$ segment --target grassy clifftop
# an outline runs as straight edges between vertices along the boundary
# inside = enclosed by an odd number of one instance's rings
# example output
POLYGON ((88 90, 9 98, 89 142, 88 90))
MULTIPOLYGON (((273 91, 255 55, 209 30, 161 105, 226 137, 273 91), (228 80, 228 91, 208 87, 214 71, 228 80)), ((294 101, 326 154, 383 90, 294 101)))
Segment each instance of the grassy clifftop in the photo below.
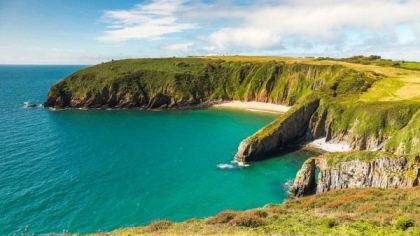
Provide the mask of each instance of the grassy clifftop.
POLYGON ((126 228, 110 232, 109 235, 181 235, 196 235, 200 234, 219 235, 223 234, 246 235, 259 235, 263 234, 280 235, 416 235, 420 234, 419 202, 420 198, 420 187, 409 189, 383 190, 379 189, 350 189, 330 192, 288 201, 279 205, 269 205, 263 208, 249 210, 243 212, 225 211, 206 219, 192 219, 179 223, 174 223, 167 221, 156 221, 145 227, 126 228))
POLYGON ((316 90, 330 86, 336 86, 336 91, 342 94, 354 89, 353 83, 364 83, 365 89, 377 78, 374 74, 367 72, 361 72, 339 65, 331 65, 300 63, 301 62, 292 63, 277 60, 261 61, 236 61, 227 59, 203 58, 168 58, 164 59, 133 59, 109 62, 86 68, 71 75, 51 88, 45 106, 66 107, 141 107, 152 108, 181 105, 183 101, 198 102, 220 100, 248 100, 277 103, 292 105, 302 97, 316 90), (158 103, 153 106, 149 103, 158 96, 165 97, 164 101, 158 103), (370 78, 365 80, 361 78, 370 78))

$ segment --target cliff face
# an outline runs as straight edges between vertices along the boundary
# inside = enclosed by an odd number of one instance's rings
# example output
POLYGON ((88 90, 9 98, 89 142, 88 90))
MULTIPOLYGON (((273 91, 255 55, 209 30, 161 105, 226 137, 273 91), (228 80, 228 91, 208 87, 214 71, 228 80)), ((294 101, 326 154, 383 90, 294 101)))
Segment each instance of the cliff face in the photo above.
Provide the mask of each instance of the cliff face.
POLYGON ((366 188, 370 187, 379 188, 404 188, 418 186, 420 179, 420 158, 409 156, 395 156, 391 154, 374 152, 356 152, 344 154, 329 154, 316 158, 308 160, 297 174, 293 185, 290 190, 290 194, 297 197, 310 194, 314 192, 319 193, 325 192, 333 190, 352 188, 366 188), (318 172, 318 176, 314 175, 318 172))
POLYGON ((245 163, 262 159, 270 154, 277 152, 291 145, 295 141, 303 137, 307 131, 308 123, 313 113, 317 108, 319 104, 319 98, 310 98, 302 104, 296 105, 296 107, 284 115, 282 119, 274 121, 274 122, 250 137, 242 141, 239 146, 237 154, 235 156, 235 160, 240 163, 245 163))
POLYGON ((355 150, 384 150, 402 154, 419 155, 420 139, 419 135, 420 103, 407 101, 389 102, 374 102, 370 103, 364 102, 345 103, 334 97, 326 97, 324 93, 317 96, 310 96, 306 98, 302 98, 303 102, 298 103, 288 112, 266 127, 242 141, 234 158, 239 162, 250 162, 264 159, 298 141, 307 141, 326 136, 326 141, 335 142, 346 142, 355 150))
POLYGON ((287 64, 279 61, 257 62, 230 62, 200 58, 169 58, 165 59, 142 59, 115 61, 101 64, 83 69, 69 76, 62 81, 52 86, 48 93, 48 98, 43 106, 60 108, 67 107, 85 107, 90 108, 113 107, 125 107, 160 108, 182 107, 220 100, 235 100, 269 102, 280 104, 293 105, 302 97, 331 84, 343 78, 352 78, 356 79, 362 77, 373 79, 370 75, 337 65, 287 64))
MULTIPOLYGON (((326 137, 326 141, 339 142, 346 142, 355 150, 383 150, 385 145, 391 137, 406 126, 409 122, 414 123, 416 113, 420 108, 420 103, 408 101, 367 102, 356 102, 349 104, 333 102, 324 100, 311 119, 308 130, 310 131, 309 139, 315 139, 321 137, 326 137)), ((399 154, 417 154, 412 150, 407 149, 399 154)), ((419 140, 414 140, 417 144, 413 143, 413 147, 418 146, 419 140)), ((402 140, 395 140, 398 142, 402 140)))

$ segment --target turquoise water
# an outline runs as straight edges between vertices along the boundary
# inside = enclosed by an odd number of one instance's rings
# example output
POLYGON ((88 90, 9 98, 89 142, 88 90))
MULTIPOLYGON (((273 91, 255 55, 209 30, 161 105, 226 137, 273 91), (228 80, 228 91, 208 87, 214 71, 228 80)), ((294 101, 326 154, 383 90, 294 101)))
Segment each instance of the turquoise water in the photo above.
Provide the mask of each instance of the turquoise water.
POLYGON ((177 221, 193 217, 205 217, 224 209, 244 209, 261 206, 271 202, 280 202, 287 196, 283 185, 293 177, 307 155, 297 152, 254 164, 246 168, 218 168, 218 164, 229 164, 241 140, 273 120, 274 116, 255 113, 212 109, 158 112, 131 110, 110 111, 100 110, 85 111, 77 110, 53 111, 41 108, 22 108, 25 101, 40 103, 45 100, 49 85, 81 67, 77 66, 0 66, 0 236, 22 231, 26 226, 29 232, 39 233, 68 231, 77 232, 94 232, 114 229, 119 227, 145 224, 155 219, 169 219, 177 221))

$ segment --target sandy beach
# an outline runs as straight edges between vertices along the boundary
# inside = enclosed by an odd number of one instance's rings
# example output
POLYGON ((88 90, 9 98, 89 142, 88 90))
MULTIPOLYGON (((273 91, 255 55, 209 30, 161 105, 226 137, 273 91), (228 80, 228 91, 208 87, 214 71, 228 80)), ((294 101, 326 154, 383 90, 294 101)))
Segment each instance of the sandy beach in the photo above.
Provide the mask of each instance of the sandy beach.
POLYGON ((218 104, 214 105, 214 107, 224 108, 239 109, 243 109, 251 111, 260 112, 279 113, 283 113, 288 111, 291 107, 277 104, 260 102, 252 102, 232 101, 228 101, 230 102, 225 102, 218 104))
POLYGON ((324 137, 325 138, 321 138, 314 140, 307 144, 307 146, 316 148, 329 152, 345 152, 352 151, 352 148, 346 143, 342 142, 338 143, 326 142, 326 138, 324 137))

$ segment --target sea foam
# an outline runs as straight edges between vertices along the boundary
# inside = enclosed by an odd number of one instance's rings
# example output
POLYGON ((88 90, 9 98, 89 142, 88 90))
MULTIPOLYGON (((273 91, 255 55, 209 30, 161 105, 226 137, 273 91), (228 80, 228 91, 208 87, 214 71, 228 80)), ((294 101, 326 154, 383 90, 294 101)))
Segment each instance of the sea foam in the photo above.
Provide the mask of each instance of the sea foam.
POLYGON ((221 164, 217 164, 217 168, 222 169, 231 169, 236 168, 236 166, 232 164, 224 163, 219 163, 221 164))

